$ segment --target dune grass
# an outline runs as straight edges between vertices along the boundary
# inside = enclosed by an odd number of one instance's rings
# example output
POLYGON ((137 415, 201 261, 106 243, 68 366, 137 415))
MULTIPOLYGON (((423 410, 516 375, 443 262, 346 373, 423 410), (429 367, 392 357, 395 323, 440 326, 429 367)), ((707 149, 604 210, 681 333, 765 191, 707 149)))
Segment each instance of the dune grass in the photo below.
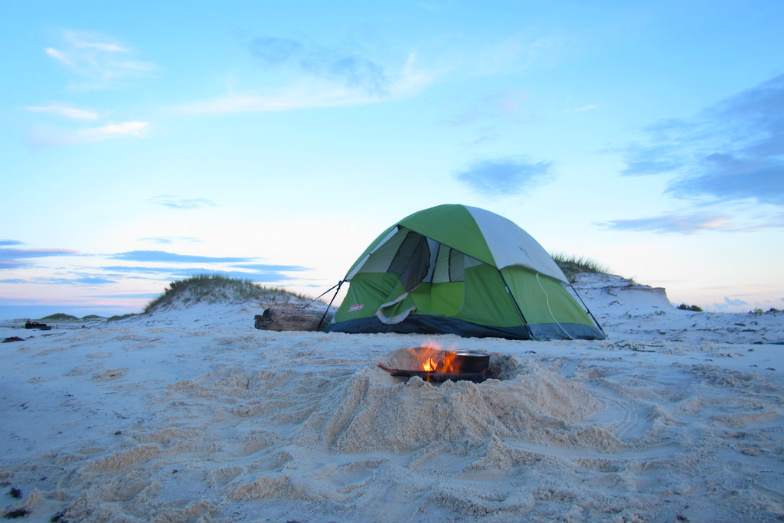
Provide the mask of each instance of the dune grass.
POLYGON ((96 315, 87 315, 80 318, 76 316, 71 315, 64 313, 55 313, 39 319, 42 321, 63 323, 70 322, 100 321, 105 319, 104 317, 96 315))
POLYGON ((580 273, 588 273, 609 274, 609 269, 594 260, 580 256, 568 255, 561 253, 554 253, 550 255, 556 263, 561 269, 570 281, 574 281, 575 276, 580 273))
POLYGON ((245 301, 249 300, 268 301, 283 303, 308 301, 312 298, 278 288, 263 286, 249 280, 226 277, 218 274, 202 274, 185 279, 171 282, 163 294, 149 303, 142 313, 150 313, 175 301, 179 301, 185 304, 203 302, 213 303, 220 301, 245 301))
POLYGON ((63 313, 55 313, 40 319, 44 321, 55 322, 60 322, 79 321, 78 317, 63 313))

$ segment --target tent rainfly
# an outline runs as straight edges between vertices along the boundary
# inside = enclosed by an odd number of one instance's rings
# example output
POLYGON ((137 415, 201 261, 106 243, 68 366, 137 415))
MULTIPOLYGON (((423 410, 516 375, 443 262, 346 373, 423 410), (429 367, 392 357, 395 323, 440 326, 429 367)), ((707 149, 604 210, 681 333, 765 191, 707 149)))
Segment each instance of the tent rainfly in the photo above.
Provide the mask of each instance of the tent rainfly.
POLYGON ((346 296, 326 330, 351 333, 451 333, 466 337, 501 337, 515 339, 604 339, 605 335, 552 258, 530 235, 508 219, 483 209, 455 204, 445 204, 414 213, 388 228, 371 243, 349 270, 343 281, 350 283, 346 296))

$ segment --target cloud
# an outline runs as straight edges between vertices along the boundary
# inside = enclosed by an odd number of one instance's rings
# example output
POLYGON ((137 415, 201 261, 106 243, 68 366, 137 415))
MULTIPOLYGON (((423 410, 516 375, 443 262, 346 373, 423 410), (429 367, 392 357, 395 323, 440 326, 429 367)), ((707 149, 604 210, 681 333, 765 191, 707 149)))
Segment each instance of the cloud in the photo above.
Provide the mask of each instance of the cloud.
POLYGON ((269 86, 256 86, 252 89, 241 92, 232 92, 210 99, 183 103, 173 107, 174 112, 187 114, 222 114, 281 111, 318 108, 357 106, 405 98, 416 94, 432 83, 437 73, 418 67, 415 53, 410 53, 403 64, 393 68, 384 66, 367 58, 310 48, 299 44, 281 42, 276 39, 257 39, 250 50, 258 59, 261 66, 269 69, 294 70, 296 74, 282 77, 287 79, 283 85, 269 86))
POLYGON ((99 298, 122 299, 126 298, 137 299, 155 299, 161 295, 158 293, 131 293, 123 294, 119 293, 115 294, 107 294, 103 295, 99 294, 94 294, 90 296, 93 298, 99 298))
POLYGON ((264 36, 256 38, 250 42, 248 49, 263 67, 269 68, 289 65, 311 76, 344 85, 346 87, 359 90, 374 96, 382 96, 388 93, 389 82, 382 65, 356 52, 325 47, 284 38, 264 36))
POLYGON ((216 204, 210 200, 202 198, 193 198, 189 199, 185 198, 178 198, 168 195, 160 195, 150 199, 153 204, 176 209, 181 209, 186 210, 202 208, 207 206, 212 207, 216 204))
POLYGON ((226 277, 253 281, 263 283, 271 283, 288 281, 293 279, 284 272, 308 271, 310 268, 295 266, 281 266, 271 265, 267 267, 258 264, 256 270, 234 270, 241 267, 230 267, 218 270, 214 268, 173 266, 157 267, 111 266, 102 267, 104 271, 108 271, 118 278, 128 279, 136 275, 140 275, 167 280, 184 279, 205 274, 218 274, 226 277))
POLYGON ((27 137, 28 142, 35 146, 61 146, 93 144, 110 140, 129 137, 138 138, 146 136, 150 126, 149 122, 137 121, 129 121, 93 127, 88 127, 75 129, 71 128, 42 125, 35 126, 28 130, 27 137))
POLYGON ((213 257, 207 256, 185 255, 156 250, 135 250, 114 254, 109 256, 110 258, 131 261, 145 262, 188 263, 243 263, 255 261, 255 258, 233 257, 213 257))
POLYGON ((200 243, 203 241, 198 238, 194 237, 188 237, 184 236, 182 237, 151 237, 141 238, 142 241, 146 241, 157 244, 162 245, 170 245, 178 242, 193 243, 200 243))
POLYGON ((92 133, 99 139, 104 139, 117 136, 142 136, 149 127, 149 122, 135 121, 129 121, 116 124, 109 124, 89 130, 92 133))
POLYGON ((51 105, 37 106, 30 106, 25 109, 31 112, 45 113, 57 115, 76 120, 95 120, 99 119, 99 115, 92 111, 77 108, 62 104, 49 104, 51 105))
POLYGON ((92 32, 65 30, 61 34, 61 43, 57 47, 51 46, 44 49, 45 53, 60 65, 66 68, 72 76, 72 87, 83 89, 101 89, 113 86, 122 79, 140 77, 148 75, 158 68, 151 62, 133 59, 134 52, 131 48, 118 42, 110 37, 92 32))
POLYGON ((234 266, 238 268, 262 272, 267 272, 271 271, 278 272, 285 271, 292 272, 296 272, 309 270, 309 268, 296 265, 282 265, 260 264, 244 264, 234 266))
MULTIPOLYGON (((784 157, 737 154, 716 153, 705 156, 700 163, 699 172, 682 177, 671 184, 667 191, 679 197, 698 197, 704 195, 714 198, 721 202, 743 199, 752 199, 758 202, 784 206, 784 157)), ((780 153, 784 156, 784 147, 780 153)))
POLYGON ((600 224, 607 228, 617 230, 654 232, 665 233, 684 233, 691 234, 703 231, 736 231, 740 229, 733 225, 726 216, 698 214, 690 215, 668 215, 656 217, 614 220, 600 224))
POLYGON ((650 146, 633 145, 627 147, 627 165, 622 171, 622 175, 633 176, 637 176, 658 175, 678 170, 689 161, 682 156, 682 151, 676 150, 670 145, 658 145, 650 146))
POLYGON ((258 37, 251 41, 248 48, 252 55, 258 60, 260 64, 266 67, 272 67, 284 64, 299 57, 303 56, 306 52, 303 45, 297 41, 285 38, 273 37, 258 37))
MULTIPOLYGON (((0 270, 5 269, 13 269, 28 266, 32 264, 27 260, 34 258, 65 256, 73 256, 79 254, 75 251, 62 249, 23 249, 0 247, 0 270)), ((20 243, 10 240, 0 241, 0 245, 14 245, 20 243)))
POLYGON ((551 162, 541 162, 531 163, 523 160, 507 159, 496 159, 476 162, 467 169, 456 174, 456 179, 473 189, 485 195, 496 196, 521 192, 525 188, 539 183, 548 175, 551 166, 551 162))
POLYGON ((739 311, 742 307, 744 308, 748 307, 749 303, 748 301, 738 298, 734 298, 725 296, 722 302, 716 302, 711 305, 711 309, 712 309, 718 312, 726 312, 739 311))
POLYGON ((99 276, 93 275, 80 275, 76 274, 76 277, 70 278, 39 278, 33 281, 28 280, 24 283, 43 283, 49 285, 101 285, 118 283, 116 281, 99 276))
POLYGON ((726 99, 688 120, 666 120, 646 129, 647 143, 630 146, 627 150, 627 166, 623 174, 634 175, 676 174, 666 191, 678 198, 701 198, 718 203, 747 199, 779 206, 784 204, 784 87, 784 75, 779 75, 765 82, 726 99))
POLYGON ((734 299, 729 297, 725 297, 724 300, 725 304, 731 306, 748 305, 748 302, 744 300, 740 299, 734 299))
POLYGON ((132 266, 116 265, 103 267, 104 271, 117 273, 117 277, 127 277, 133 274, 149 276, 164 279, 182 279, 203 274, 219 274, 227 277, 251 280, 257 282, 270 283, 287 281, 293 279, 284 273, 310 271, 308 267, 296 265, 264 264, 260 262, 258 258, 240 257, 221 257, 190 255, 181 254, 158 250, 136 250, 111 255, 107 258, 144 263, 159 263, 163 266, 132 266), (206 268, 203 264, 210 264, 212 268, 206 268))
POLYGON ((182 104, 176 107, 176 111, 188 114, 223 114, 257 112, 269 112, 290 110, 364 105, 376 101, 365 94, 358 95, 343 88, 327 85, 319 87, 311 83, 306 85, 292 86, 275 93, 237 95, 231 94, 213 99, 182 104))

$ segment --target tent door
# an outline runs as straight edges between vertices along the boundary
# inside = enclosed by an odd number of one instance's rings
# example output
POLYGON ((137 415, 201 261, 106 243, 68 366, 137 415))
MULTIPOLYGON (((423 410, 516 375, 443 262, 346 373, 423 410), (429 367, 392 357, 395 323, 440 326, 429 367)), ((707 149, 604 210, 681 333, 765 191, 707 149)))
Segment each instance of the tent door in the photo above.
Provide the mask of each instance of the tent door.
POLYGON ((387 316, 387 313, 395 313, 397 310, 399 305, 409 296, 409 292, 405 292, 393 300, 381 305, 376 312, 376 316, 383 324, 398 324, 405 320, 412 312, 416 310, 416 306, 411 306, 391 316, 387 316))

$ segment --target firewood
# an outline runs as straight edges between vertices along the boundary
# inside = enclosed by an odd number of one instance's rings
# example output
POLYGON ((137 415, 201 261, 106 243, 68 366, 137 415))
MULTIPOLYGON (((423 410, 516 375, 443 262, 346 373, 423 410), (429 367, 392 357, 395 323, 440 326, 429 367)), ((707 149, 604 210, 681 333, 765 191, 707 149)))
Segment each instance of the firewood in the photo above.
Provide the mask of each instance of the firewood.
MULTIPOLYGON (((324 316, 324 311, 315 309, 305 309, 299 307, 271 307, 264 310, 262 314, 255 316, 255 328, 263 330, 282 331, 313 331, 320 330, 319 324, 324 316)), ((330 318, 324 318, 324 323, 328 322, 330 318)))

